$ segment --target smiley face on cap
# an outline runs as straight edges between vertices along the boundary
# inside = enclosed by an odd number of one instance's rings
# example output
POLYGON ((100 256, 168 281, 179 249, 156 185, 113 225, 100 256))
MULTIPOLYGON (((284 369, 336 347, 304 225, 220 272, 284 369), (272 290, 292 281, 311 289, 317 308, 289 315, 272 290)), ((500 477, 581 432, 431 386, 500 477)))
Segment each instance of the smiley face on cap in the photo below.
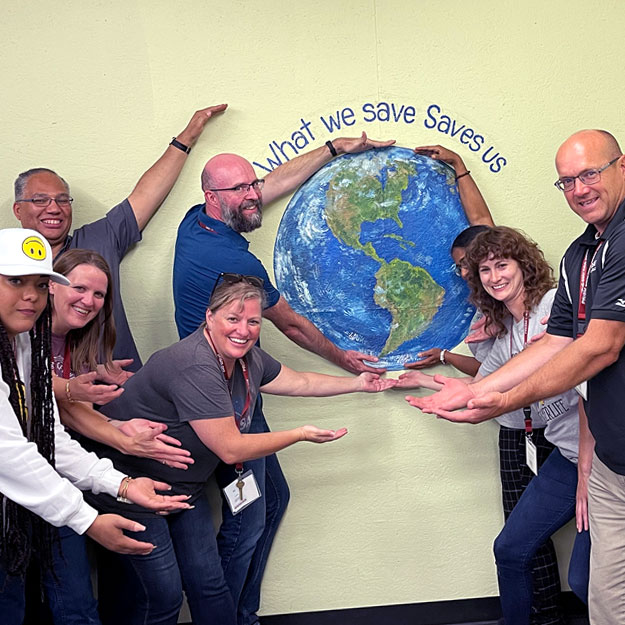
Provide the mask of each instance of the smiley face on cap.
POLYGON ((34 260, 45 260, 47 253, 44 243, 40 237, 36 236, 31 236, 23 241, 22 248, 23 253, 28 257, 34 260))

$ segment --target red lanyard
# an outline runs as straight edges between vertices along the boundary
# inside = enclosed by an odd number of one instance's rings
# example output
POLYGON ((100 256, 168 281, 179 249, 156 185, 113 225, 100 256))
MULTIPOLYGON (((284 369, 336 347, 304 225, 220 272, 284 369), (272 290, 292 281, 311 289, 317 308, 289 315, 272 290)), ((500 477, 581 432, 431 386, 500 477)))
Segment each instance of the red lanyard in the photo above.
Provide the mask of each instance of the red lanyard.
POLYGON ((600 240, 593 254, 589 266, 588 262, 589 250, 586 251, 582 264, 580 272, 579 297, 578 307, 578 337, 582 335, 585 331, 586 313, 586 309, 587 289, 590 270, 594 264, 596 256, 604 241, 600 240), (584 328, 580 333, 580 328, 584 328))
MULTIPOLYGON (((237 418, 236 409, 234 416, 238 428, 242 419, 248 413, 251 402, 251 396, 248 369, 244 358, 238 360, 241 367, 246 386, 246 400, 243 409, 239 418, 237 418)), ((229 379, 223 358, 216 348, 208 330, 206 330, 206 335, 218 359, 222 373, 227 383, 229 379)), ((232 391, 228 385, 228 390, 232 399, 232 391)))
MULTIPOLYGON (((531 436, 533 428, 532 429, 531 409, 530 405, 523 407, 525 431, 527 436, 531 436)), ((530 315, 529 311, 525 311, 523 315, 524 327, 522 352, 526 348, 528 340, 529 326, 530 315)), ((510 358, 514 357, 513 350, 513 338, 514 318, 512 318, 510 332, 510 358)))
POLYGON ((198 216, 198 218, 197 222, 199 226, 205 230, 214 234, 219 234, 214 229, 208 226, 202 222, 201 221, 198 216))
POLYGON ((69 342, 66 337, 63 362, 62 369, 62 377, 65 379, 70 379, 71 375, 71 362, 70 349, 69 342))

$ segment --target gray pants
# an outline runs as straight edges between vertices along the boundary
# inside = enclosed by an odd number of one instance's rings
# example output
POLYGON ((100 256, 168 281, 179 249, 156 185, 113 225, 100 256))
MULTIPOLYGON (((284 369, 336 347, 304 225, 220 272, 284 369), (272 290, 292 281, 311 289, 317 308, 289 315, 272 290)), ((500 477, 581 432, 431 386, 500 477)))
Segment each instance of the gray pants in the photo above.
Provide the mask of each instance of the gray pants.
POLYGON ((589 610, 591 625, 625 625, 625 476, 614 473, 594 455, 588 487, 588 496, 591 543, 589 599, 589 610))

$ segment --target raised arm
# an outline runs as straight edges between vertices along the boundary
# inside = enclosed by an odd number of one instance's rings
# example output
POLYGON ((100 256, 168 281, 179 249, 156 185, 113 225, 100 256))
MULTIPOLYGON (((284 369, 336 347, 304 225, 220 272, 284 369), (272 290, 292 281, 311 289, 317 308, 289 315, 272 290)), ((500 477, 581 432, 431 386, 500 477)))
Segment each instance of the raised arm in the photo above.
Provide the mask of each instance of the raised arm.
MULTIPOLYGON (((187 152, 173 145, 169 145, 163 155, 142 175, 128 199, 132 208, 140 230, 144 228, 169 193, 176 181, 187 159, 187 152)), ((227 104, 214 105, 196 112, 184 130, 176 136, 176 140, 183 146, 190 148, 195 144, 209 119, 215 114, 223 112, 226 108, 227 104)))
POLYGON ((352 373, 360 373, 364 371, 379 373, 383 371, 365 365, 364 360, 377 361, 378 357, 350 350, 341 350, 332 343, 308 320, 294 311, 282 296, 274 306, 263 310, 263 316, 268 319, 291 340, 301 347, 319 355, 329 361, 352 373))
MULTIPOLYGON (((292 192, 324 165, 334 157, 327 144, 301 155, 281 165, 266 176, 263 194, 264 203, 268 204, 284 195, 292 192)), ((394 144, 396 140, 378 141, 368 139, 365 131, 359 138, 338 138, 331 141, 337 154, 362 152, 374 148, 386 147, 394 144)))
POLYGON ((414 152, 428 156, 434 159, 443 161, 453 167, 456 173, 456 179, 462 205, 470 225, 487 225, 491 227, 495 225, 488 207, 476 183, 459 155, 439 145, 416 147, 414 152))

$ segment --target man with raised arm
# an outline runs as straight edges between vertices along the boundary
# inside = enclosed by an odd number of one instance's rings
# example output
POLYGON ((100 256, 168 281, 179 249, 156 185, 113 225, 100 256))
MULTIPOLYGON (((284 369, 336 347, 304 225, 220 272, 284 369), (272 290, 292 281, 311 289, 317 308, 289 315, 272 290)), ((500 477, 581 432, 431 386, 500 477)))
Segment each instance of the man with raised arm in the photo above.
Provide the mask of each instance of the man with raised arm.
POLYGON ((584 130, 574 134, 562 144, 555 157, 559 177, 555 184, 564 194, 570 208, 588 224, 584 233, 570 245, 562 261, 560 279, 546 335, 493 374, 473 385, 438 377, 445 387, 433 396, 407 399, 412 405, 450 420, 477 423, 577 386, 583 398, 586 416, 580 410, 580 443, 577 515, 579 527, 590 525, 592 547, 589 598, 590 621, 595 625, 617 625, 625 623, 625 532, 625 414, 622 407, 625 400, 625 198, 625 159, 615 138, 603 130, 584 130), (461 412, 451 412, 465 406, 469 409, 461 412))
MULTIPOLYGON (((337 154, 354 153, 390 145, 395 141, 370 141, 364 132, 359 138, 339 138, 279 166, 263 180, 258 179, 251 164, 242 157, 232 154, 221 154, 209 159, 202 173, 201 180, 204 201, 190 209, 179 227, 174 258, 173 284, 177 326, 181 339, 194 332, 203 321, 210 296, 222 273, 228 273, 257 276, 262 279, 268 303, 263 315, 294 342, 351 372, 380 371, 366 366, 365 360, 376 361, 375 356, 338 349, 308 320, 295 312, 272 284, 262 262, 248 250, 249 242, 241 235, 261 227, 263 206, 293 191, 337 154)), ((255 625, 258 621, 257 612, 260 602, 260 585, 270 548, 289 499, 288 486, 275 454, 246 463, 246 468, 251 468, 258 482, 263 497, 234 517, 226 504, 222 510, 223 521, 218 540, 225 576, 238 611, 238 625, 255 625)), ((250 432, 268 431, 260 400, 255 406, 250 432)), ((218 483, 223 486, 236 479, 234 467, 221 464, 217 471, 218 483)))
POLYGON ((72 200, 68 183, 52 170, 45 168, 34 168, 20 174, 15 182, 15 201, 13 205, 14 214, 24 227, 36 230, 49 241, 56 260, 63 252, 73 248, 85 248, 97 251, 107 260, 112 274, 114 294, 114 310, 117 338, 113 358, 120 360, 133 359, 133 363, 127 367, 135 372, 142 364, 130 330, 121 298, 119 268, 120 263, 130 247, 141 239, 141 232, 172 189, 187 159, 187 155, 201 134, 208 120, 215 114, 224 111, 228 105, 222 104, 197 111, 183 131, 173 139, 162 156, 142 175, 128 198, 110 210, 105 217, 77 229, 70 235, 72 220, 72 200))

